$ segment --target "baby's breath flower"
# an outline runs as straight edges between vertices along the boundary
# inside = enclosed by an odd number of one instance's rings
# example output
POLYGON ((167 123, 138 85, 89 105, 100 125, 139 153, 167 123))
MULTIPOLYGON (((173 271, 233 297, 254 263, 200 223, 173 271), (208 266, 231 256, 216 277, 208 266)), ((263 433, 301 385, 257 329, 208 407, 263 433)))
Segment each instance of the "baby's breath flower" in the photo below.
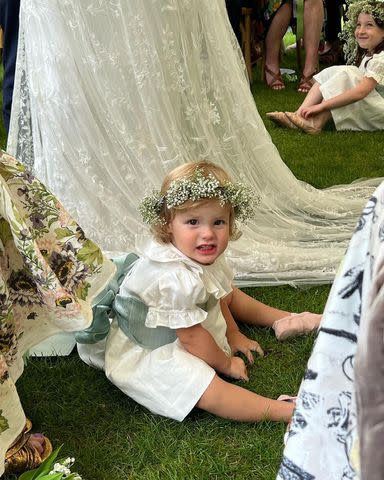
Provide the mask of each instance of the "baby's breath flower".
POLYGON ((228 182, 223 185, 211 174, 204 176, 201 170, 197 169, 193 177, 176 180, 171 183, 166 193, 162 196, 159 191, 154 191, 143 199, 139 207, 139 211, 145 223, 155 225, 164 222, 160 215, 162 209, 165 203, 168 210, 182 205, 188 201, 197 201, 202 199, 213 198, 217 199, 222 206, 227 203, 231 204, 234 210, 236 220, 244 223, 250 219, 254 214, 254 208, 261 200, 250 187, 240 183, 234 183, 228 182))

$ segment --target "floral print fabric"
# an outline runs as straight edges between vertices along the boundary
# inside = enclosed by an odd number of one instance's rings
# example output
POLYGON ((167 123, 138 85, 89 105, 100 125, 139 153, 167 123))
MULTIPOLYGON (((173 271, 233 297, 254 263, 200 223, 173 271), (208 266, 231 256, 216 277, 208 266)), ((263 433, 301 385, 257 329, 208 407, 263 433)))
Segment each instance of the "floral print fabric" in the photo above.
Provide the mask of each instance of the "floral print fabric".
MULTIPOLYGON (((80 227, 68 214, 57 199, 22 165, 5 152, 0 152, 0 360, 0 447, 2 456, 23 427, 25 420, 14 384, 23 370, 22 356, 30 347, 60 330, 78 330, 88 327, 92 318, 90 302, 108 281, 114 271, 113 264, 104 258, 98 246, 86 237, 80 227)), ((0 476, 4 468, 0 462, 0 476)))

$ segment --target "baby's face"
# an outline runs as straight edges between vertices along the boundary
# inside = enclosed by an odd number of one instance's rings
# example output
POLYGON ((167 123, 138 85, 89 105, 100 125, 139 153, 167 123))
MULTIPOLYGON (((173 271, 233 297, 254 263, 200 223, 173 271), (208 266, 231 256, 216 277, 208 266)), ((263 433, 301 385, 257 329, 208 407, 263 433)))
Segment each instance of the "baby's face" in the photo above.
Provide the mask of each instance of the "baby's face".
POLYGON ((230 228, 230 209, 229 205, 221 206, 217 200, 211 200, 199 206, 184 210, 177 211, 172 221, 169 225, 169 230, 172 237, 172 244, 185 255, 198 263, 206 265, 211 264, 224 252, 228 244, 230 228))

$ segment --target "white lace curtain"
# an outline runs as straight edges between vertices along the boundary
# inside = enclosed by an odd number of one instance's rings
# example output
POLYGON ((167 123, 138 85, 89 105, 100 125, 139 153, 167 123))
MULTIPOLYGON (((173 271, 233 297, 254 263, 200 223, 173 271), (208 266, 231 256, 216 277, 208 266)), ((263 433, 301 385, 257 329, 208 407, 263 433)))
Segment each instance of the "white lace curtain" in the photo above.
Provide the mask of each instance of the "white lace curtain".
POLYGON ((145 232, 137 212, 137 206, 145 190, 159 186, 165 173, 183 162, 208 159, 221 164, 235 179, 250 183, 263 198, 257 216, 240 240, 231 244, 228 257, 237 272, 238 281, 244 285, 290 282, 320 283, 331 280, 352 233, 358 214, 378 180, 320 191, 296 179, 282 161, 259 116, 246 79, 244 63, 227 17, 224 0, 25 0, 21 0, 20 37, 8 150, 32 169, 35 173, 57 196, 80 223, 88 235, 108 251, 133 249, 135 234, 145 232))

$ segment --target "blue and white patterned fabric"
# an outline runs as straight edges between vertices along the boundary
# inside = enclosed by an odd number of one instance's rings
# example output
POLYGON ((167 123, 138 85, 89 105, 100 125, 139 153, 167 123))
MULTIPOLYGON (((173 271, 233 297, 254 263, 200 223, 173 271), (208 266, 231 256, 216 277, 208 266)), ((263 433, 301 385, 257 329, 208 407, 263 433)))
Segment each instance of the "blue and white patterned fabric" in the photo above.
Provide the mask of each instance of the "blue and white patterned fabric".
MULTIPOLYGON (((382 271, 384 252, 384 184, 381 184, 367 203, 358 222, 349 246, 330 293, 318 334, 299 392, 296 409, 292 421, 281 465, 277 478, 281 480, 354 480, 360 478, 359 432, 364 428, 358 418, 360 411, 364 411, 366 395, 358 395, 359 402, 356 402, 355 357, 361 350, 367 355, 367 335, 364 334, 372 323, 375 301, 382 292, 380 287, 384 282, 382 271)), ((359 379, 364 377, 364 372, 359 368, 359 379)), ((383 346, 383 335, 379 340, 383 346)), ((364 438, 368 435, 365 430, 364 438)))

